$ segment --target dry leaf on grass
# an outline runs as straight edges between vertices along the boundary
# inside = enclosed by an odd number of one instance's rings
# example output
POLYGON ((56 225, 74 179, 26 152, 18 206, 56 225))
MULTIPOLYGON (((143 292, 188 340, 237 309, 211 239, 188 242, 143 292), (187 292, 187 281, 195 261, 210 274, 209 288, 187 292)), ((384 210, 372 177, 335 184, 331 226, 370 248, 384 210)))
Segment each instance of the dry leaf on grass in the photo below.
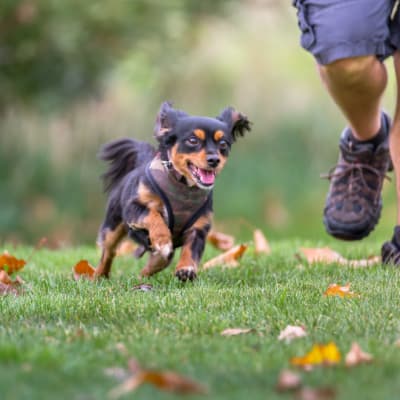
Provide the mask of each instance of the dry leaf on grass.
POLYGON ((132 255, 133 256, 135 249, 136 251, 137 246, 135 243, 128 239, 127 240, 123 240, 119 245, 116 250, 116 256, 132 255))
POLYGON ((349 266, 356 268, 372 266, 381 262, 381 258, 378 256, 371 256, 365 259, 355 260, 351 260, 347 259, 342 256, 337 252, 328 247, 318 248, 303 248, 303 247, 299 249, 302 256, 306 259, 309 264, 318 263, 318 262, 327 264, 336 263, 349 266))
POLYGON ((9 274, 18 270, 22 268, 25 264, 25 260, 18 260, 11 256, 13 261, 8 261, 8 264, 0 264, 0 295, 5 295, 10 294, 19 295, 21 291, 20 286, 25 282, 17 275, 15 280, 12 280, 9 274), (10 271, 9 273, 4 269, 1 268, 5 268, 10 271), (11 267, 8 266, 11 265, 11 267))
POLYGON ((290 362, 292 365, 300 367, 306 370, 309 370, 313 368, 313 366, 329 366, 334 365, 339 363, 341 359, 341 355, 339 350, 334 342, 330 342, 327 344, 315 344, 312 348, 309 353, 304 356, 291 358, 290 362))
POLYGON ((22 259, 18 259, 7 252, 4 252, 4 253, 0 255, 0 270, 4 270, 5 271, 9 274, 11 274, 21 269, 26 265, 26 261, 22 259))
POLYGON ((242 334, 246 334, 252 332, 254 332, 254 329, 250 328, 228 328, 221 332, 221 335, 224 336, 233 336, 242 334))
POLYGON ((348 367, 352 367, 360 364, 367 363, 371 362, 373 360, 373 356, 371 354, 363 352, 361 348, 357 342, 353 342, 350 351, 346 354, 345 359, 345 365, 348 367))
POLYGON ((126 394, 135 391, 140 386, 147 383, 152 385, 163 391, 170 392, 177 394, 206 394, 207 392, 204 386, 190 379, 171 371, 157 371, 144 369, 134 360, 130 360, 129 363, 130 377, 125 380, 121 385, 113 389, 109 394, 111 399, 117 399, 126 394))
POLYGON ((78 280, 82 278, 90 280, 94 280, 95 278, 95 268, 89 264, 87 260, 80 260, 73 268, 73 275, 75 280, 78 280))
POLYGON ((152 290, 153 289, 153 285, 151 284, 150 284, 143 283, 136 285, 132 287, 132 290, 141 291, 147 292, 152 290))
POLYGON ((288 370, 282 370, 278 378, 278 380, 276 386, 276 390, 280 392, 292 391, 297 389, 302 385, 302 381, 300 375, 292 371, 288 370))
POLYGON ((350 297, 354 297, 358 295, 350 290, 350 283, 346 284, 345 286, 341 286, 335 283, 333 283, 329 285, 327 289, 324 293, 325 296, 329 296, 350 297))
POLYGON ((249 246, 242 244, 236 246, 224 253, 218 256, 211 259, 203 264, 203 269, 207 269, 218 266, 235 267, 240 266, 238 261, 249 246))
POLYGON ((281 331, 278 337, 278 340, 283 341, 281 340, 285 340, 286 343, 290 343, 293 339, 299 338, 307 336, 307 332, 303 326, 293 326, 289 325, 282 331, 281 331))
POLYGON ((295 398, 299 400, 332 400, 336 398, 336 391, 334 388, 328 387, 313 388, 309 387, 304 387, 299 389, 296 393, 295 398))
POLYGON ((309 264, 318 263, 322 263, 326 264, 337 263, 344 266, 349 266, 355 268, 363 268, 372 266, 381 263, 381 257, 377 256, 370 256, 366 259, 354 260, 350 260, 343 257, 337 252, 328 247, 318 248, 306 248, 300 247, 300 255, 306 259, 309 264))
POLYGON ((270 246, 267 239, 266 238, 261 230, 257 229, 253 232, 253 237, 255 249, 255 254, 257 255, 264 254, 269 255, 271 252, 270 246))
POLYGON ((226 251, 232 248, 234 244, 234 240, 235 240, 233 236, 219 232, 213 231, 212 231, 208 234, 207 239, 207 241, 215 247, 220 250, 226 251))

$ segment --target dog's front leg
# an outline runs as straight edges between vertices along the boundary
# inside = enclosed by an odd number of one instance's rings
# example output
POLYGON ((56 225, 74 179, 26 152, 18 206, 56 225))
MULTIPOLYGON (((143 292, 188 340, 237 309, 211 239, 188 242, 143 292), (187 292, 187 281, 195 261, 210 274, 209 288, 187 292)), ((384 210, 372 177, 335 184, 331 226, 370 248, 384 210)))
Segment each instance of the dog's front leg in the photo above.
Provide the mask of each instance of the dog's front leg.
POLYGON ((204 251, 206 238, 211 226, 211 213, 198 219, 194 225, 184 234, 184 243, 182 247, 181 255, 175 270, 175 276, 182 281, 194 280, 197 276, 198 265, 204 251))

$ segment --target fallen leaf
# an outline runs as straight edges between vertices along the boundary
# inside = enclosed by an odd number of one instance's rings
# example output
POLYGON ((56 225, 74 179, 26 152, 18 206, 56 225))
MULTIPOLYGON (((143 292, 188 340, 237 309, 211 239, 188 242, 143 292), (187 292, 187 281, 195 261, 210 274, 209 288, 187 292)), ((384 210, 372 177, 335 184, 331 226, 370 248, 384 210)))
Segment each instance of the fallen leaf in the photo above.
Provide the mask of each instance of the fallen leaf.
POLYGON ((336 390, 330 387, 323 387, 317 388, 303 387, 296 391, 296 393, 295 398, 301 400, 331 400, 336 398, 336 390))
POLYGON ((341 263, 345 260, 340 254, 328 247, 318 248, 308 248, 300 247, 300 251, 307 261, 307 262, 311 264, 320 262, 323 263, 332 263, 337 262, 341 263))
POLYGON ((281 340, 285 340, 286 343, 290 343, 293 339, 299 338, 307 336, 307 332, 303 326, 293 326, 289 325, 282 331, 281 331, 278 337, 278 340, 283 341, 281 340))
POLYGON ((4 252, 4 253, 0 255, 0 270, 4 270, 9 274, 11 274, 21 269, 26 265, 26 261, 22 259, 18 259, 7 252, 4 252))
POLYGON ((361 348, 357 342, 353 342, 350 351, 346 354, 345 359, 345 364, 347 367, 351 367, 364 363, 368 363, 372 361, 373 360, 373 356, 371 354, 363 352, 361 348))
POLYGON ((207 239, 207 241, 215 247, 220 250, 226 251, 232 248, 234 244, 234 237, 230 235, 222 233, 220 232, 212 231, 208 234, 207 239))
POLYGON ((242 334, 246 334, 252 332, 254 332, 254 329, 248 328, 228 328, 221 332, 221 335, 224 336, 233 336, 242 334))
POLYGON ((326 345, 320 344, 315 344, 312 348, 309 353, 304 356, 300 357, 293 357, 290 361, 291 364, 295 366, 301 367, 307 370, 311 369, 314 366, 329 366, 334 365, 339 363, 341 359, 341 355, 339 350, 334 342, 330 342, 326 345))
POLYGON ((240 259, 244 252, 245 252, 249 246, 242 244, 236 246, 224 253, 218 256, 211 259, 203 264, 203 269, 206 269, 222 265, 226 267, 237 267, 239 264, 237 260, 240 259))
POLYGON ((284 369, 286 370, 282 370, 278 378, 278 380, 276 386, 276 390, 280 392, 291 391, 298 389, 301 385, 302 383, 300 375, 294 372, 284 369))
POLYGON ((19 295, 20 294, 20 290, 19 289, 20 285, 24 283, 24 281, 18 276, 17 275, 15 280, 12 280, 6 271, 2 270, 0 270, 0 295, 4 295, 9 294, 19 295))
POLYGON ((365 259, 355 260, 351 260, 347 259, 342 256, 337 252, 328 247, 318 248, 304 248, 302 247, 299 249, 302 256, 306 259, 309 264, 320 263, 329 264, 333 263, 337 263, 344 266, 349 266, 355 268, 363 268, 372 266, 381 263, 381 257, 377 256, 370 256, 365 259))
POLYGON ((117 248, 116 252, 116 256, 133 255, 137 247, 137 245, 133 242, 131 240, 127 239, 122 241, 117 248))
POLYGON ((142 283, 137 285, 136 285, 132 287, 132 290, 145 291, 143 292, 151 291, 153 289, 153 285, 151 284, 142 283))
POLYGON ((257 255, 264 254, 269 255, 271 252, 270 246, 266 238, 261 230, 257 229, 253 232, 253 237, 255 249, 255 254, 257 255))
POLYGON ((140 386, 147 383, 152 385, 163 391, 170 392, 177 394, 206 394, 207 392, 204 386, 192 380, 171 371, 162 371, 148 370, 141 368, 139 364, 134 360, 130 360, 129 365, 129 369, 132 375, 119 386, 113 389, 109 394, 112 399, 117 399, 126 394, 134 391, 140 386))
POLYGON ((75 280, 79 280, 81 278, 89 279, 90 280, 94 280, 95 276, 95 268, 89 264, 87 260, 80 260, 73 268, 73 275, 75 280))
POLYGON ((335 283, 329 285, 327 289, 324 293, 325 296, 330 296, 349 297, 353 297, 357 295, 354 292, 350 291, 350 283, 346 284, 345 286, 341 286, 335 283))

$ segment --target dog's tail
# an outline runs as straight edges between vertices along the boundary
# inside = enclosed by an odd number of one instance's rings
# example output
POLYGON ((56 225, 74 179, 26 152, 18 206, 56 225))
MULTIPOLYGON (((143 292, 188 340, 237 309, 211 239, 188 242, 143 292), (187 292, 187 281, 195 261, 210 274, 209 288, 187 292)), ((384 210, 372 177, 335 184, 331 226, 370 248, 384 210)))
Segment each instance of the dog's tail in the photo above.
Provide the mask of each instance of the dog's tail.
POLYGON ((128 173, 142 164, 150 160, 154 157, 156 151, 149 143, 133 140, 135 139, 124 138, 105 144, 101 149, 98 155, 100 159, 109 163, 109 166, 106 172, 101 176, 103 181, 105 192, 110 192, 121 180, 128 173))

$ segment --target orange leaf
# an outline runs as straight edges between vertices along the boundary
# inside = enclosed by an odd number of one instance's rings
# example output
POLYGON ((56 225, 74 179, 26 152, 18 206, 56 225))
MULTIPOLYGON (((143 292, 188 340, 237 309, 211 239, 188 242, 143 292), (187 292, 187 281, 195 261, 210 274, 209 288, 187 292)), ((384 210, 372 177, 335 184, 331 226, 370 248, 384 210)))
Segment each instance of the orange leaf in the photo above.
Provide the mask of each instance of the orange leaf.
POLYGON ((212 231, 208 234, 207 239, 207 241, 215 247, 220 250, 226 251, 230 249, 231 249, 234 244, 234 238, 233 236, 222 233, 220 232, 212 231))
POLYGON ((290 361, 292 365, 301 367, 305 369, 309 369, 317 365, 334 365, 340 362, 341 358, 341 355, 335 343, 331 342, 325 345, 321 344, 315 344, 312 348, 309 353, 304 356, 300 357, 293 357, 290 361))
POLYGON ((347 367, 351 367, 364 363, 368 363, 372 361, 373 360, 373 356, 371 354, 363 352, 361 348, 358 343, 354 342, 351 347, 350 351, 346 354, 345 359, 345 364, 347 367))
POLYGON ((250 328, 228 328, 221 332, 221 335, 224 336, 234 336, 242 334, 246 334, 254 331, 254 329, 250 328))
POLYGON ((113 399, 117 399, 123 395, 133 391, 143 384, 147 383, 152 385, 163 391, 170 392, 177 394, 205 394, 206 390, 203 386, 196 382, 171 371, 158 371, 142 369, 136 362, 131 360, 130 363, 130 368, 132 375, 123 383, 110 392, 110 397, 113 399))
POLYGON ((241 245, 236 246, 224 253, 218 256, 213 258, 205 263, 204 262, 203 269, 206 269, 222 265, 226 267, 237 267, 239 264, 237 260, 241 257, 246 250, 247 250, 248 246, 243 244, 239 244, 241 245))
POLYGON ((341 286, 335 283, 329 285, 327 289, 324 293, 325 296, 330 296, 349 297, 353 297, 357 295, 354 292, 350 291, 350 283, 344 286, 341 286))
POLYGON ((81 278, 89 279, 90 280, 94 280, 95 276, 95 268, 89 264, 87 260, 80 260, 73 268, 73 275, 75 280, 77 280, 81 278))
POLYGON ((271 252, 270 246, 267 239, 266 238, 261 230, 257 229, 253 232, 253 236, 255 248, 255 254, 259 255, 260 254, 264 254, 269 255, 271 252))
POLYGON ((0 270, 6 270, 10 274, 21 269, 26 265, 26 261, 22 259, 18 259, 11 255, 6 252, 0 255, 0 270))

